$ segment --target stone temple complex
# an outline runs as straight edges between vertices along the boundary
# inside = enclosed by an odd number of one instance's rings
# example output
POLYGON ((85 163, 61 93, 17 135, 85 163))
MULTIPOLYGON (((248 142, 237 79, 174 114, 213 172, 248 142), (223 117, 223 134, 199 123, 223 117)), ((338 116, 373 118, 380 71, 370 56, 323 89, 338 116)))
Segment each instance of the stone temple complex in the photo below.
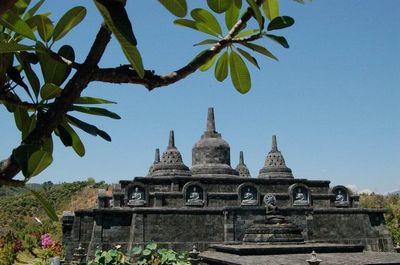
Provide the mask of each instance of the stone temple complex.
POLYGON ((190 250, 194 244, 201 251, 205 251, 204 260, 210 264, 237 264, 218 261, 216 253, 240 255, 256 255, 310 253, 314 250, 318 253, 358 253, 364 251, 392 252, 394 248, 384 220, 385 209, 371 209, 359 208, 359 197, 344 186, 330 186, 330 181, 301 179, 294 176, 292 171, 286 164, 284 157, 278 147, 276 136, 272 136, 272 146, 265 158, 265 162, 258 175, 252 177, 244 161, 244 155, 240 151, 240 161, 236 167, 232 167, 231 162, 230 146, 216 130, 213 108, 209 108, 206 129, 192 149, 192 166, 188 167, 183 162, 181 154, 175 144, 174 132, 170 131, 167 148, 162 154, 156 149, 155 158, 146 177, 136 177, 132 180, 121 180, 118 184, 114 184, 111 196, 100 190, 98 197, 98 207, 91 209, 84 209, 65 213, 63 217, 63 237, 67 260, 72 258, 75 249, 79 246, 84 248, 88 257, 92 257, 97 247, 105 249, 118 245, 127 252, 134 246, 154 242, 160 245, 179 250, 190 250))

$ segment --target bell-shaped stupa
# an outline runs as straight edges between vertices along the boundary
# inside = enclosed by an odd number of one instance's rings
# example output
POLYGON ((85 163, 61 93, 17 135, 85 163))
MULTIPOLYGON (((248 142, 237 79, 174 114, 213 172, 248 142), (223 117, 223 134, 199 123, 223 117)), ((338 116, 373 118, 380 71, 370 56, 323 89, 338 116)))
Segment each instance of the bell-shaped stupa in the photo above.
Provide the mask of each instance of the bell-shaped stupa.
POLYGON ((156 151, 156 155, 155 162, 152 167, 151 172, 149 172, 149 177, 160 177, 183 176, 190 176, 191 174, 189 169, 183 162, 182 157, 175 145, 174 135, 174 131, 171 129, 169 137, 169 143, 167 148, 162 155, 161 159, 158 163, 157 153, 156 151))
POLYGON ((251 177, 249 170, 244 162, 244 160, 243 151, 240 151, 239 163, 238 164, 235 169, 239 174, 240 177, 251 177))
POLYGON ((230 160, 230 146, 226 141, 222 139, 221 134, 216 131, 213 107, 208 109, 207 123, 207 127, 200 140, 193 146, 192 153, 192 166, 191 170, 193 176, 213 176, 217 177, 222 176, 237 176, 238 172, 231 167, 230 160))
POLYGON ((275 135, 273 135, 272 138, 272 148, 270 152, 268 154, 266 158, 264 167, 259 171, 259 175, 258 178, 293 178, 293 175, 291 169, 286 166, 285 161, 282 154, 281 153, 278 149, 277 144, 277 140, 275 135))

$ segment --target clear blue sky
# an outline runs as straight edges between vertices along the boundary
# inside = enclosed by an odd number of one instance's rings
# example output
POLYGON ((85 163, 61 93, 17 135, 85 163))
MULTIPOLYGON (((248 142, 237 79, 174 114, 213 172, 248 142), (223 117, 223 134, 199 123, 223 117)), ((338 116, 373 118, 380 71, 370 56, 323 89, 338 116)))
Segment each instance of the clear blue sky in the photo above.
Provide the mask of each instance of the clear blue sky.
MULTIPOLYGON (((85 90, 84 95, 103 97, 119 103, 109 107, 123 117, 120 121, 88 117, 95 125, 109 132, 113 139, 112 143, 81 133, 87 152, 85 158, 80 158, 70 149, 66 149, 56 140, 53 165, 39 176, 34 178, 33 182, 51 181, 56 182, 80 180, 90 177, 110 183, 145 175, 154 157, 154 149, 158 147, 164 152, 167 143, 169 130, 174 128, 177 148, 181 151, 185 163, 191 166, 191 148, 204 131, 207 108, 212 105, 215 109, 217 129, 230 144, 232 166, 236 166, 240 149, 245 152, 245 160, 254 178, 262 166, 271 144, 271 134, 277 134, 279 147, 295 176, 301 178, 331 180, 332 184, 355 185, 359 190, 368 189, 383 193, 400 189, 400 86, 400 4, 394 0, 364 0, 332 1, 318 0, 302 5, 286 0, 281 0, 281 13, 295 17, 295 26, 278 33, 287 38, 291 47, 286 49, 266 40, 261 41, 279 58, 279 63, 258 56, 261 72, 249 65, 252 72, 252 90, 244 96, 235 91, 229 79, 222 83, 213 79, 213 71, 195 73, 179 83, 150 92, 141 86, 93 83, 85 90)), ((156 1, 130 1, 128 7, 146 69, 153 69, 158 73, 167 73, 184 65, 201 50, 192 44, 208 37, 204 34, 172 25, 173 17, 156 1)), ((75 30, 64 40, 75 48, 79 62, 84 58, 99 27, 101 20, 91 1, 48 1, 42 10, 52 10, 55 21, 74 4, 88 6, 88 15, 80 27, 75 30)), ((0 109, 1 133, 0 158, 5 158, 19 142, 13 119, 4 109, 0 109)), ((106 68, 126 63, 116 41, 112 40, 101 63, 106 68)))

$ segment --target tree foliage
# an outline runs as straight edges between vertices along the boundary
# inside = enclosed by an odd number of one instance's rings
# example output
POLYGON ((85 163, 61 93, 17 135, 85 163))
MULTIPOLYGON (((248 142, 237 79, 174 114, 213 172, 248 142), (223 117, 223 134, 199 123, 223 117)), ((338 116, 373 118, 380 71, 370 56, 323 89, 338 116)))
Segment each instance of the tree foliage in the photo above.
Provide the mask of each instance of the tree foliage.
POLYGON ((360 206, 364 208, 385 208, 389 211, 385 215, 385 219, 387 223, 387 226, 391 234, 393 241, 395 245, 400 245, 400 194, 391 194, 386 196, 373 193, 369 195, 363 193, 360 198, 360 206))
POLYGON ((0 162, 0 184, 12 185, 16 186, 21 185, 47 168, 53 162, 53 139, 57 138, 67 147, 71 147, 78 156, 85 156, 85 147, 80 138, 81 131, 108 141, 112 138, 103 130, 92 124, 77 117, 78 113, 101 116, 120 120, 120 116, 99 105, 112 104, 116 103, 105 99, 81 96, 81 92, 93 81, 139 84, 150 90, 177 82, 198 70, 205 71, 214 67, 214 75, 217 81, 222 82, 230 76, 233 86, 241 93, 247 93, 251 87, 251 72, 248 68, 248 62, 260 70, 256 55, 263 55, 270 59, 278 60, 266 47, 269 42, 259 42, 265 40, 271 40, 286 48, 290 47, 287 40, 274 32, 292 26, 295 19, 280 13, 278 0, 208 0, 205 8, 196 7, 190 9, 188 0, 177 0, 159 1, 167 10, 177 17, 173 23, 211 36, 195 45, 209 46, 190 62, 166 75, 160 75, 145 69, 131 22, 123 0, 92 0, 104 20, 99 22, 99 30, 83 63, 75 61, 75 50, 79 47, 73 47, 64 42, 64 37, 74 30, 85 17, 87 12, 85 7, 77 6, 65 11, 64 15, 59 19, 54 19, 49 12, 40 11, 44 0, 35 1, 27 0, 4 0, 0 6, 0 102, 14 117, 16 126, 21 134, 21 143, 11 152, 10 157, 0 162), (99 68, 99 63, 112 35, 116 38, 124 55, 131 64, 108 68, 99 68), (25 178, 22 183, 13 179, 21 171, 25 178), (61 48, 54 50, 56 43, 61 48), (226 25, 221 25, 219 21, 224 21, 226 25))

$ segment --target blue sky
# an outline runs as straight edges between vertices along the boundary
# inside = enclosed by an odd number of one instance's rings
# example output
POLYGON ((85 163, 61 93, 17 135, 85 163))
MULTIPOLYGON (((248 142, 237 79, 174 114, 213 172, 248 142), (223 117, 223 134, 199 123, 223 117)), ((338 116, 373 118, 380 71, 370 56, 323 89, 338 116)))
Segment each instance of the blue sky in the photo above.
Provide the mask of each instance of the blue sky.
MULTIPOLYGON (((279 148, 297 178, 331 180, 333 184, 354 185, 360 190, 367 189, 383 193, 400 189, 400 103, 400 30, 400 4, 394 0, 313 1, 303 6, 292 1, 281 0, 281 14, 295 17, 295 25, 278 33, 286 37, 291 47, 286 49, 266 40, 260 41, 281 60, 277 62, 258 56, 261 72, 248 64, 252 74, 252 90, 246 95, 238 94, 228 78, 223 84, 213 79, 213 71, 197 72, 178 83, 149 92, 142 86, 92 83, 83 94, 109 99, 119 103, 108 107, 122 116, 119 121, 80 116, 108 132, 113 139, 112 143, 81 133, 87 152, 85 158, 80 158, 70 149, 64 148, 57 139, 53 166, 32 180, 38 182, 49 180, 55 182, 81 180, 90 177, 110 183, 145 175, 154 157, 154 149, 158 147, 163 151, 167 145, 169 129, 175 129, 176 145, 181 152, 185 163, 191 166, 191 148, 204 131, 207 107, 214 106, 217 129, 230 144, 232 167, 237 165, 240 150, 244 150, 245 160, 254 178, 262 167, 271 144, 271 135, 277 134, 279 148)), ((202 49, 191 45, 206 38, 205 34, 173 25, 174 18, 156 1, 131 1, 127 4, 146 69, 152 69, 161 74, 177 69, 191 60, 202 49)), ((101 20, 91 1, 47 1, 42 11, 52 10, 56 20, 73 5, 85 5, 88 9, 88 14, 82 25, 71 32, 61 44, 68 43, 74 47, 79 61, 83 60, 99 27, 101 20)), ((1 132, 0 157, 5 158, 19 142, 13 119, 4 109, 0 109, 1 132)), ((104 68, 127 63, 116 41, 112 40, 101 63, 104 68)))

